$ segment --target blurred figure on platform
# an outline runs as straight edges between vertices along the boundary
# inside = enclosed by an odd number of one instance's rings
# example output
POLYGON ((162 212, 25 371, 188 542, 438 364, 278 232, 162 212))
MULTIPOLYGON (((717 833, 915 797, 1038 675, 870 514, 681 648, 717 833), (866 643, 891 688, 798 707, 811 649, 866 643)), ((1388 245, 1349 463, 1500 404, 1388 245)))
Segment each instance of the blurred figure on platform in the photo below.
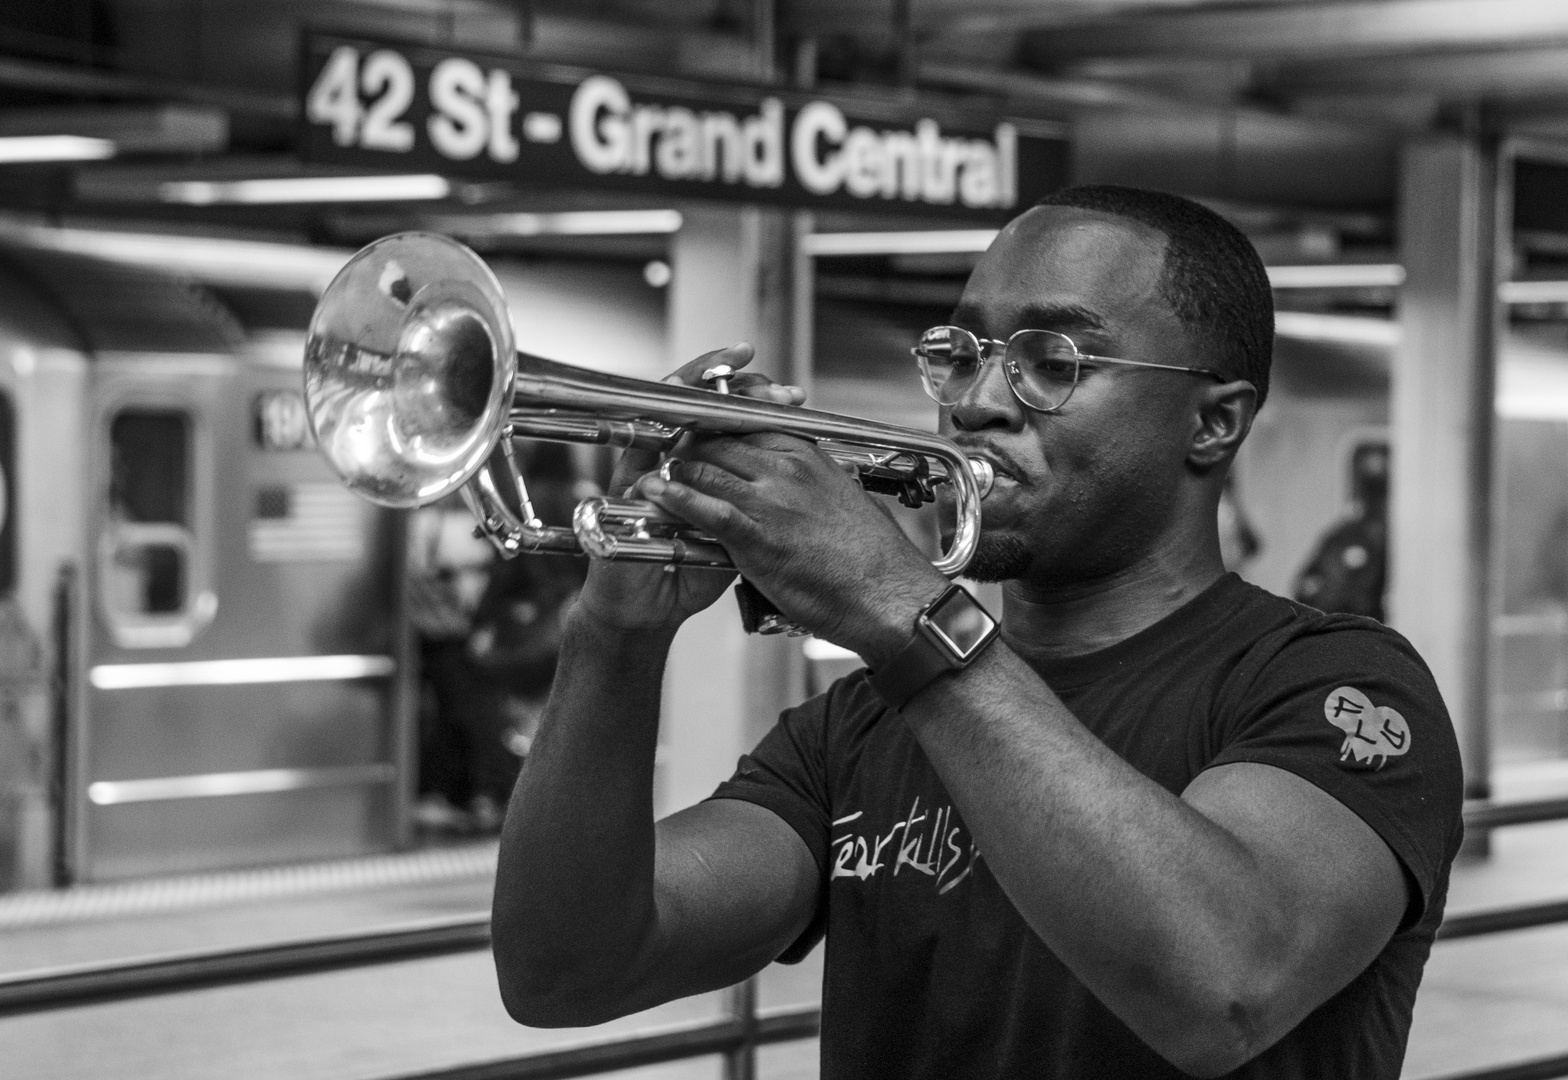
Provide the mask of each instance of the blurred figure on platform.
MULTIPOLYGON (((466 654, 490 697, 475 744, 482 749, 473 757, 473 809, 485 828, 497 828, 523 758, 527 757, 554 676, 565 614, 581 589, 587 570, 585 558, 536 554, 495 563, 466 641, 466 654)), ((545 522, 570 522, 575 503, 599 490, 576 479, 569 448, 559 444, 536 444, 527 449, 522 472, 536 511, 545 522)))
POLYGON ((1355 446, 1350 461, 1351 515, 1329 529, 1299 576, 1294 589, 1294 599, 1323 611, 1362 615, 1383 621, 1386 582, 1388 515, 1389 449, 1385 441, 1370 441, 1355 446))
MULTIPOLYGON (((473 518, 456 496, 416 512, 410 583, 410 616, 419 637, 421 663, 420 776, 416 821, 431 832, 491 832, 498 829, 507 797, 531 742, 554 674, 562 618, 581 586, 586 570, 584 559, 539 555, 500 561, 488 541, 473 536, 473 518)), ((569 449, 557 444, 519 447, 525 481, 536 511, 547 523, 569 522, 575 502, 586 494, 575 479, 569 449)))
POLYGON ((457 494, 414 512, 411 531, 408 584, 409 617, 416 636, 420 662, 418 799, 415 810, 416 823, 433 832, 467 832, 472 830, 469 733, 486 703, 464 653, 475 615, 488 583, 495 552, 488 542, 473 536, 473 519, 457 494))

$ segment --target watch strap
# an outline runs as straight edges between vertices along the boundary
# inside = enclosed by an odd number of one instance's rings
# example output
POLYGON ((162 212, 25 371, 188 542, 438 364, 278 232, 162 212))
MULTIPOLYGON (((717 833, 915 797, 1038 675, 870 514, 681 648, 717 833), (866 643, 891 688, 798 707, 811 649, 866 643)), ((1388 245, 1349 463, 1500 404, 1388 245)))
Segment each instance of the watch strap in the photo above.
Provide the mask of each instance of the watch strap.
POLYGON ((918 628, 912 641, 885 665, 871 674, 868 680, 873 690, 889 707, 898 710, 917 693, 943 673, 961 668, 959 664, 918 628))
POLYGON ((941 675, 967 667, 997 636, 994 619, 988 635, 965 656, 954 652, 951 646, 941 641, 931 625, 930 613, 946 606, 949 601, 960 598, 990 620, 990 616, 962 586, 953 584, 920 612, 915 621, 913 639, 883 667, 871 673, 868 680, 872 689, 889 707, 898 710, 920 691, 941 675))

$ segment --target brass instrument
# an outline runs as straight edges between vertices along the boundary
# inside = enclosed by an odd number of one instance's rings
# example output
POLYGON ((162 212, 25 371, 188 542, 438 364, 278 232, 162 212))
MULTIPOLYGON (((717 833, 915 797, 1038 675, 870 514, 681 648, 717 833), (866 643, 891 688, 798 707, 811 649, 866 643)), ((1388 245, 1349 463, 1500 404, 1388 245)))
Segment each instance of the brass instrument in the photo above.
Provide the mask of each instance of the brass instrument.
MULTIPOLYGON (((318 447, 348 488, 385 507, 417 507, 459 490, 485 534, 505 557, 542 551, 733 570, 731 559, 715 540, 645 501, 597 497, 579 503, 571 527, 545 524, 536 516, 514 457, 513 438, 585 443, 669 452, 687 431, 737 434, 775 431, 808 439, 858 477, 866 490, 893 495, 911 507, 934 501, 936 484, 951 484, 957 518, 951 542, 934 567, 951 578, 962 570, 973 554, 980 528, 980 504, 994 477, 989 462, 968 458, 948 439, 899 427, 727 394, 728 367, 705 372, 712 390, 609 375, 518 352, 502 289, 484 262, 466 246, 437 234, 406 232, 379 239, 357 253, 324 291, 311 321, 305 356, 305 401, 318 447)), ((777 617, 763 627, 764 632, 794 629, 777 617)))

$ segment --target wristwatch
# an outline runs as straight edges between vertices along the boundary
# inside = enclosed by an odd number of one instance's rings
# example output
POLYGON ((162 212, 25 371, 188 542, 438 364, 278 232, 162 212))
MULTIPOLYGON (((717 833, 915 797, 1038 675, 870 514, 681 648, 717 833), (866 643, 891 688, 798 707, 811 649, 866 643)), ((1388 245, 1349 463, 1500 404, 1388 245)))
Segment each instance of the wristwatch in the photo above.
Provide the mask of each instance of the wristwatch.
POLYGON ((989 613, 961 586, 954 584, 920 612, 915 621, 915 635, 910 644, 868 678, 872 689, 890 708, 899 709, 917 693, 941 675, 967 667, 998 637, 998 625, 989 613))

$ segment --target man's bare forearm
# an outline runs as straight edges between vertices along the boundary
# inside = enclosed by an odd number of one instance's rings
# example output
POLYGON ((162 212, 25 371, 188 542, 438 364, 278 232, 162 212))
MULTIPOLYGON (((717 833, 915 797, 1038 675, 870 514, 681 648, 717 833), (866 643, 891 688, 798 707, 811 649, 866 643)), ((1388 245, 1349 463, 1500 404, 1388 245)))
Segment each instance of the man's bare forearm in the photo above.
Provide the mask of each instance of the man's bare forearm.
POLYGON ((595 620, 579 605, 568 617, 557 673, 542 723, 511 800, 501 841, 494 905, 494 949, 503 996, 514 1015, 528 1023, 571 1022, 569 1013, 585 1000, 613 997, 648 940, 655 916, 653 896, 654 837, 652 791, 662 677, 673 630, 620 631, 595 620))

